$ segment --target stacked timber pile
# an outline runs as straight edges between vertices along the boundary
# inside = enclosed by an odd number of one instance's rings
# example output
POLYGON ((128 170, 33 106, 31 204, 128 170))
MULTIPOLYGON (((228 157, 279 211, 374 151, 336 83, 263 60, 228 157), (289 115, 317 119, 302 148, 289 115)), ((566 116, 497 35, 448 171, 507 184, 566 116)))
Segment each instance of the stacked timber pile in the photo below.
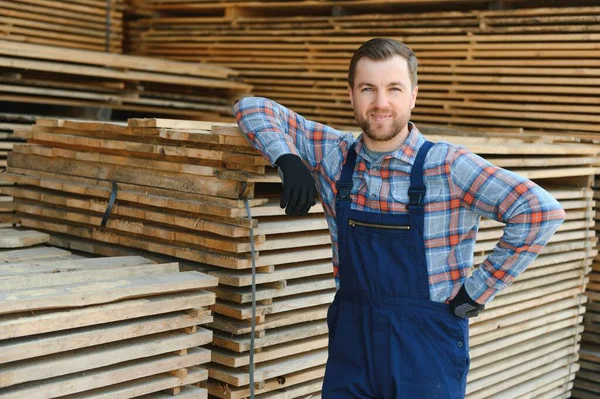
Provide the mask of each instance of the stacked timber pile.
MULTIPOLYGON (((39 245, 32 248, 0 251, 0 398, 128 398, 167 399, 175 395, 183 399, 207 398, 207 390, 197 385, 208 378, 208 372, 202 365, 210 361, 210 350, 204 347, 212 341, 212 332, 200 326, 213 321, 208 307, 216 302, 214 293, 204 290, 217 284, 216 278, 195 271, 180 273, 178 263, 156 263, 146 258, 134 256, 86 259, 69 256, 69 252, 39 245)), ((49 240, 48 234, 31 231, 0 229, 0 247, 4 248, 37 245, 49 240)))
POLYGON ((375 15, 368 5, 382 2, 364 0, 361 8, 349 10, 356 15, 340 16, 322 15, 308 6, 303 13, 302 3, 318 7, 314 2, 301 2, 296 6, 280 4, 276 12, 267 12, 272 2, 254 2, 245 5, 205 1, 153 2, 161 14, 131 22, 131 47, 128 51, 137 54, 165 57, 176 60, 211 62, 239 70, 244 81, 255 86, 254 94, 274 99, 311 119, 339 127, 355 126, 347 92, 347 72, 351 54, 366 40, 377 36, 397 38, 411 46, 419 58, 419 97, 412 119, 421 125, 428 124, 487 128, 496 127, 600 132, 600 111, 597 93, 600 85, 599 54, 597 50, 600 40, 599 7, 546 8, 484 11, 408 13, 391 6, 375 15), (205 16, 214 7, 226 8, 223 16, 205 16), (294 10, 294 15, 285 16, 287 7, 294 10))
MULTIPOLYGON (((597 256, 594 260, 589 278, 589 282, 585 294, 588 300, 587 309, 584 319, 584 331, 582 341, 582 347, 580 351, 580 360, 581 368, 577 375, 573 397, 580 399, 594 399, 600 397, 600 257, 597 256)), ((595 199, 600 200, 599 182, 597 177, 595 187, 595 199)), ((600 220, 600 212, 596 211, 596 221, 600 220)), ((599 230, 597 223, 595 229, 599 230)))
POLYGON ((0 4, 0 39, 21 42, 54 45, 64 47, 121 53, 123 38, 123 14, 124 4, 123 0, 71 0, 67 1, 35 0, 2 0, 0 4))
MULTIPOLYGON (((31 128, 31 124, 35 121, 35 117, 27 115, 23 115, 7 113, 0 113, 0 173, 6 171, 8 153, 12 150, 14 144, 23 143, 24 139, 13 134, 16 129, 27 133, 31 128)), ((10 213, 12 210, 12 197, 4 195, 0 195, 0 224, 12 221, 12 217, 10 213)), ((0 175, 0 185, 6 185, 11 183, 3 181, 0 175)))
MULTIPOLYGON (((159 12, 194 12, 206 15, 219 15, 232 16, 264 14, 275 16, 304 14, 313 15, 330 15, 335 12, 340 13, 370 12, 377 11, 388 11, 392 10, 403 11, 417 9, 437 9, 449 7, 453 9, 468 8, 481 8, 486 9, 495 0, 262 0, 227 0, 226 2, 218 0, 127 0, 128 5, 134 10, 138 9, 146 13, 159 12)), ((511 3, 519 3, 527 0, 511 0, 511 3)))
MULTIPOLYGON (((124 113, 139 113, 157 116, 172 115, 190 119, 221 120, 232 121, 231 104, 249 91, 250 86, 233 80, 237 73, 231 69, 204 64, 188 63, 92 51, 0 40, 0 144, 0 171, 5 170, 7 154, 13 146, 29 134, 30 126, 40 114, 53 115, 76 115, 89 119, 98 119, 106 110, 124 113), (16 129, 20 134, 13 134, 16 129)), ((9 221, 10 216, 5 215, 10 197, 2 196, 0 200, 0 222, 9 221)), ((21 2, 1 2, 0 21, 2 13, 12 13, 11 7, 22 7, 21 2)), ((65 2, 64 7, 72 6, 65 2)), ((0 178, 0 185, 5 183, 0 178)))
POLYGON ((36 104, 45 106, 86 107, 97 107, 156 115, 174 115, 190 119, 221 120, 232 120, 231 103, 248 92, 251 86, 233 80, 237 73, 231 69, 212 65, 180 62, 141 57, 32 44, 26 44, 0 40, 0 102, 7 102, 2 112, 23 113, 19 108, 25 104, 36 104))
MULTIPOLYGON (((252 237, 255 245, 257 291, 256 386, 261 398, 306 396, 320 392, 327 354, 326 311, 335 291, 332 273, 330 240, 321 205, 314 206, 307 217, 289 218, 278 206, 281 184, 276 172, 241 136, 235 125, 155 119, 133 119, 126 125, 55 120, 37 120, 27 145, 15 145, 5 179, 19 184, 2 190, 15 198, 17 217, 24 226, 56 233, 54 244, 115 256, 129 250, 157 260, 169 255, 183 260, 188 268, 197 269, 219 278, 214 310, 212 360, 206 385, 210 394, 222 398, 248 398, 251 319, 252 237), (106 213, 106 226, 101 228, 106 213)), ((576 136, 479 133, 469 137, 442 129, 426 131, 429 140, 444 140, 465 145, 493 162, 539 182, 555 196, 566 210, 567 219, 534 264, 510 287, 503 291, 471 326, 471 367, 467 398, 516 397, 551 398, 569 392, 578 367, 577 356, 586 301, 583 291, 596 250, 592 177, 597 171, 599 147, 574 143, 576 136)), ((501 223, 485 220, 481 224, 476 247, 475 265, 480 264, 503 234, 501 223)))

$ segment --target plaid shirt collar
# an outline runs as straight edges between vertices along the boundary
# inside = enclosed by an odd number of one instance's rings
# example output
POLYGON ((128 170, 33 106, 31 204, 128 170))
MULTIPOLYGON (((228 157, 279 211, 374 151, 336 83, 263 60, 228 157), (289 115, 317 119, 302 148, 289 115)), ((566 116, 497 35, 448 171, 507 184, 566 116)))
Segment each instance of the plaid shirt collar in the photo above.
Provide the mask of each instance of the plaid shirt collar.
MULTIPOLYGON (((395 158, 407 163, 413 165, 419 150, 425 141, 423 136, 411 121, 408 125, 409 129, 409 135, 403 144, 396 150, 383 158, 385 160, 395 158)), ((370 162, 373 162, 363 149, 364 143, 363 133, 360 134, 355 150, 360 157, 364 158, 370 162)))

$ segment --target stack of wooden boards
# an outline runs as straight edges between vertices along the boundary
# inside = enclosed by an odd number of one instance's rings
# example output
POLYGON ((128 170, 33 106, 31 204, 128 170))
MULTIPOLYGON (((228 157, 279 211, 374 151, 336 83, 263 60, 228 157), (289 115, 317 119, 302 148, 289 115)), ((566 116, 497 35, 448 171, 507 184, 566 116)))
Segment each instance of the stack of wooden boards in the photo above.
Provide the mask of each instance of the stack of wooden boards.
MULTIPOLYGON (((3 191, 15 197, 17 216, 22 225, 55 233, 53 244, 104 254, 140 253, 157 261, 169 255, 184 260, 186 268, 199 269, 219 279, 214 310, 212 360, 206 385, 210 394, 222 398, 248 398, 250 341, 252 256, 251 235, 254 239, 257 279, 256 391, 260 398, 296 398, 320 392, 327 354, 326 311, 335 291, 332 275, 330 238, 321 205, 314 206, 307 217, 288 218, 278 204, 281 185, 278 175, 258 153, 250 147, 234 125, 191 121, 132 119, 125 125, 41 119, 33 126, 28 144, 15 146, 5 179, 19 184, 3 191), (108 213, 106 227, 101 227, 103 216, 108 213), (111 193, 117 201, 111 206, 111 193), (248 218, 245 197, 251 214, 248 218)), ((478 133, 474 137, 442 129, 426 131, 428 139, 463 144, 497 164, 535 180, 547 188, 564 206, 568 218, 539 257, 514 285, 504 290, 471 326, 471 366, 467 398, 516 397, 552 398, 570 391, 575 371, 586 298, 582 294, 596 249, 592 182, 600 147, 575 143, 577 136, 478 133)), ((476 247, 475 265, 482 263, 503 233, 501 223, 485 220, 481 224, 476 247)))
MULTIPOLYGON (((206 15, 252 15, 268 13, 272 15, 330 15, 334 12, 343 13, 401 10, 411 10, 415 7, 429 9, 438 9, 445 6, 455 8, 474 7, 487 8, 495 0, 269 0, 263 1, 247 0, 127 0, 133 9, 138 8, 145 12, 194 12, 206 15)), ((512 4, 528 0, 510 0, 512 4)))
MULTIPOLYGON (((221 2, 154 2, 162 14, 131 22, 131 53, 165 57, 177 60, 211 62, 237 69, 246 82, 254 86, 256 95, 272 98, 312 119, 339 127, 355 126, 347 92, 347 72, 351 55, 365 41, 375 36, 392 37, 411 45, 419 59, 419 97, 412 119, 422 124, 482 127, 499 127, 600 132, 600 111, 597 93, 600 85, 599 54, 597 50, 600 40, 599 7, 548 8, 484 11, 410 13, 391 7, 376 14, 367 5, 382 2, 364 0, 360 9, 352 9, 353 16, 322 16, 310 8, 280 4, 276 12, 268 8, 270 3, 249 3, 244 6, 221 2), (224 16, 202 16, 211 6, 232 9, 224 16), (294 9, 294 16, 284 16, 287 8, 294 9)), ((327 2, 311 2, 314 7, 327 2)))
POLYGON ((123 0, 66 0, 61 1, 49 0, 2 0, 0 4, 0 38, 11 41, 53 45, 65 47, 118 53, 122 53, 123 31, 123 12, 124 4, 123 0))
MULTIPOLYGON (((12 150, 14 144, 23 143, 24 139, 16 137, 13 133, 14 129, 19 129, 23 131, 29 130, 35 119, 27 115, 23 115, 6 113, 0 113, 0 174, 6 170, 8 152, 12 150)), ((0 225, 12 222, 13 218, 11 214, 12 210, 12 196, 0 195, 0 225)), ((0 185, 6 185, 10 183, 4 181, 0 175, 0 185)))
MULTIPOLYGON (((587 309, 584 319, 584 331, 582 339, 582 347, 580 351, 580 360, 581 368, 577 375, 573 397, 580 399, 594 399, 600 397, 600 257, 597 256, 594 261, 585 294, 588 300, 587 309)), ((599 180, 596 180, 594 198, 600 200, 599 180)), ((600 212, 596 211, 596 224, 595 229, 599 230, 598 222, 600 219, 600 212)))
POLYGON ((232 121, 231 105, 234 100, 248 93, 251 86, 235 81, 236 72, 228 68, 205 64, 170 61, 153 58, 123 55, 42 45, 17 43, 0 39, 0 102, 7 102, 2 112, 23 113, 20 109, 21 104, 36 104, 48 106, 85 107, 96 107, 133 112, 142 112, 149 115, 174 115, 191 119, 225 120, 232 121))
MULTIPOLYGON (((178 263, 157 263, 145 258, 133 256, 88 259, 71 256, 68 251, 38 245, 32 248, 0 251, 0 398, 126 398, 167 399, 175 395, 182 399, 207 398, 207 390, 197 385, 208 378, 208 372, 202 365, 210 361, 210 350, 204 347, 212 341, 212 332, 200 326, 213 321, 209 307, 215 303, 215 294, 205 290, 218 284, 215 278, 195 271, 180 273, 178 263)), ((4 248, 39 244, 49 239, 49 235, 31 231, 0 229, 0 246, 4 248)))

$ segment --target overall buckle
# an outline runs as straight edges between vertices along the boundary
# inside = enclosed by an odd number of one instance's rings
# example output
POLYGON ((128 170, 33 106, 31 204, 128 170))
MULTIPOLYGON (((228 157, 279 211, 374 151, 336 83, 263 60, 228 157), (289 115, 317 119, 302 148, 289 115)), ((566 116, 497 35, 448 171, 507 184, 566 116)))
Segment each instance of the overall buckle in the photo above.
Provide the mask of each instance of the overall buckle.
POLYGON ((409 200, 410 206, 421 206, 423 205, 423 201, 425 194, 425 189, 423 188, 421 189, 409 189, 408 196, 409 194, 409 200))
POLYGON ((336 181, 337 195, 338 199, 343 200, 349 200, 350 198, 350 191, 352 187, 352 182, 342 181, 338 181, 337 183, 336 181))

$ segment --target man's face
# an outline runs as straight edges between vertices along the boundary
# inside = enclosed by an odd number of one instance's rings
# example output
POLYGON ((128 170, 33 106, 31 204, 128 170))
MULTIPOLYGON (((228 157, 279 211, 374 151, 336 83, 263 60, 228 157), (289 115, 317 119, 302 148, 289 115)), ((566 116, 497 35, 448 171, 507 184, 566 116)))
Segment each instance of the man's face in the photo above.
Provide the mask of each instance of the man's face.
POLYGON ((368 138, 374 141, 383 142, 391 140, 401 133, 405 135, 402 139, 402 143, 408 134, 407 125, 411 115, 411 111, 415 105, 418 88, 412 88, 409 74, 407 61, 400 56, 395 56, 387 60, 381 61, 375 61, 368 58, 361 58, 356 67, 354 81, 354 87, 349 88, 350 99, 354 110, 356 121, 363 130, 368 138))

